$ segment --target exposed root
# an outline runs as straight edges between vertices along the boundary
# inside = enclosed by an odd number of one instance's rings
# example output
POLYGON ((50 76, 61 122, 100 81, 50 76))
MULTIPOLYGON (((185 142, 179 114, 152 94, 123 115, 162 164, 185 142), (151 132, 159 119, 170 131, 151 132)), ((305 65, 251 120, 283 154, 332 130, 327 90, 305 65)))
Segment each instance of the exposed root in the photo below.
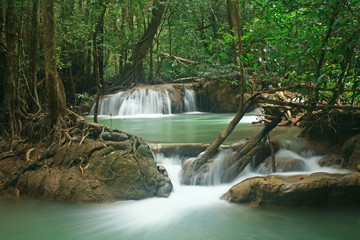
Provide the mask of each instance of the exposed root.
POLYGON ((80 149, 81 146, 84 141, 89 134, 89 131, 87 131, 88 129, 89 128, 85 127, 84 128, 82 132, 82 139, 80 141, 78 148, 80 149), (85 135, 84 133, 86 130, 87 132, 86 133, 85 135))
POLYGON ((10 157, 13 157, 15 155, 14 152, 9 152, 11 151, 0 154, 0 161, 10 157))
POLYGON ((70 137, 72 136, 67 132, 69 131, 62 130, 62 131, 67 139, 70 141, 74 141, 78 138, 74 137, 70 137))
POLYGON ((35 148, 32 148, 28 150, 25 155, 26 159, 26 161, 31 161, 30 155, 31 153, 35 148))
POLYGON ((18 188, 16 188, 15 187, 14 192, 16 199, 19 199, 20 197, 20 192, 18 188))
POLYGON ((103 135, 105 129, 105 125, 102 129, 102 130, 98 138, 99 138, 99 140, 103 141, 102 135, 103 135))
POLYGON ((88 164, 84 166, 86 167, 82 167, 82 164, 79 165, 79 167, 81 171, 81 175, 83 178, 84 174, 84 171, 87 170, 90 164, 91 163, 86 163, 88 164))

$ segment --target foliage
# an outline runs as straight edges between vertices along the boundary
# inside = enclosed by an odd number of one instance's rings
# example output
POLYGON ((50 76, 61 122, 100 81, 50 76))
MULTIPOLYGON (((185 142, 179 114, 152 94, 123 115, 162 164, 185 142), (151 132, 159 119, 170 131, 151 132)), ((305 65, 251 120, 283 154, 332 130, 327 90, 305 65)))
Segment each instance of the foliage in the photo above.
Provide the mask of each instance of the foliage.
MULTIPOLYGON (((309 104, 323 103, 334 104, 340 101, 344 104, 358 105, 360 101, 359 87, 360 83, 360 29, 359 16, 360 2, 355 0, 303 0, 286 1, 280 0, 235 0, 240 2, 240 21, 242 28, 242 42, 243 54, 241 58, 245 68, 246 82, 254 89, 266 89, 270 85, 274 87, 287 87, 302 94, 309 104)), ((94 93, 95 85, 92 34, 105 4, 107 8, 104 20, 104 25, 98 33, 99 58, 102 71, 102 85, 121 85, 121 75, 129 64, 133 50, 151 21, 155 0, 65 0, 55 2, 55 29, 56 33, 58 70, 62 79, 69 99, 79 100, 77 93, 87 92, 94 93)), ((143 61, 143 67, 147 76, 152 79, 151 83, 170 82, 178 78, 197 77, 201 80, 210 78, 236 75, 238 70, 234 63, 234 44, 236 44, 236 34, 230 31, 226 1, 212 0, 199 1, 185 0, 160 0, 166 6, 160 26, 157 30, 153 43, 143 61), (183 62, 170 56, 176 56, 190 60, 197 64, 183 62)), ((31 24, 33 4, 38 0, 24 1, 15 0, 14 5, 16 40, 16 61, 17 95, 23 97, 24 109, 36 112, 38 107, 31 107, 31 94, 27 93, 32 81, 28 67, 31 57, 31 34, 34 30, 31 24)), ((44 68, 41 31, 39 26, 39 48, 37 62, 37 77, 39 81, 44 78, 44 68)), ((44 98, 44 85, 39 85, 40 100, 44 98)), ((5 19, 6 4, 2 4, 1 20, 5 19)), ((6 23, 0 20, 1 32, 6 32, 6 23)), ((42 7, 40 0, 38 12, 40 23, 42 7)), ((6 40, 3 33, 0 38, 3 44, 6 40)), ((138 79, 132 79, 135 84, 138 79)), ((237 85, 237 80, 231 82, 237 85)))
POLYGON ((94 102, 94 99, 86 92, 82 93, 80 93, 76 94, 76 98, 77 100, 75 104, 70 106, 72 110, 82 115, 88 115, 92 106, 94 102))

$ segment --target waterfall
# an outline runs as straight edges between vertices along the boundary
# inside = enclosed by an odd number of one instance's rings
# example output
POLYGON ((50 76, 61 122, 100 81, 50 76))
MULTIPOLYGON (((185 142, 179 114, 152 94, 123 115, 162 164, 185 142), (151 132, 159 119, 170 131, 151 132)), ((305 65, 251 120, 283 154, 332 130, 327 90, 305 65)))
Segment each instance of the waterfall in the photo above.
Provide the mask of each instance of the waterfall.
MULTIPOLYGON (((173 113, 186 112, 192 112, 196 111, 196 102, 194 90, 185 88, 177 90, 170 86, 166 87, 160 87, 156 90, 155 87, 150 88, 148 87, 139 88, 106 96, 100 100, 99 107, 99 115, 124 116, 133 116, 156 115, 168 115, 173 113)), ((91 110, 90 114, 94 114, 94 105, 91 110)))
POLYGON ((196 110, 196 100, 194 91, 191 89, 184 88, 184 108, 185 112, 195 112, 196 110))

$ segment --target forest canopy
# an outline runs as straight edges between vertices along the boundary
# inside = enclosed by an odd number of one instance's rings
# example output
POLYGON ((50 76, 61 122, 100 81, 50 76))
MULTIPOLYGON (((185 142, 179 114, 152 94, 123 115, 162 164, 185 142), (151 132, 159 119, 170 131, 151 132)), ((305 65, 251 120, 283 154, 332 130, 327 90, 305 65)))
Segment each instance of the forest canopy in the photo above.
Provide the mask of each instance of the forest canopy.
MULTIPOLYGON (((264 0, 247 1, 241 0, 207 0, 203 1, 189 0, 65 0, 53 2, 54 31, 56 66, 60 81, 66 94, 66 104, 73 107, 83 98, 95 93, 100 87, 129 86, 136 84, 155 84, 169 82, 198 81, 212 79, 238 84, 242 81, 239 75, 243 75, 246 91, 253 92, 269 89, 286 89, 298 93, 300 102, 313 106, 317 104, 358 106, 360 99, 359 83, 360 79, 360 13, 360 2, 356 0, 304 1, 264 0), (231 4, 235 4, 237 28, 231 25, 231 4), (241 42, 241 54, 237 55, 238 42, 241 42)), ((45 4, 48 0, 7 0, 1 2, 0 32, 1 110, 1 122, 13 121, 13 133, 21 132, 21 122, 49 107, 45 104, 50 100, 46 94, 49 84, 45 84, 46 72, 46 40, 49 29, 45 13, 45 4)), ((9 126, 5 123, 1 130, 8 130, 9 126)))

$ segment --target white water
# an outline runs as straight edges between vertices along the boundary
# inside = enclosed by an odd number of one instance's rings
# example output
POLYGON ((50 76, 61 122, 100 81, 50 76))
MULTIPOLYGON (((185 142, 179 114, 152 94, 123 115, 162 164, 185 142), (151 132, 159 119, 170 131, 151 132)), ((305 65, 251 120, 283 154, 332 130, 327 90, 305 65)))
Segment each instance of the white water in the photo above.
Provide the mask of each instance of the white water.
MULTIPOLYGON (((164 115, 168 115, 172 114, 172 100, 168 91, 169 90, 155 90, 143 88, 137 88, 137 89, 124 92, 119 92, 108 96, 100 100, 99 105, 99 116, 124 117, 158 117, 164 115)), ((194 91, 191 89, 184 88, 184 95, 182 104, 184 105, 183 112, 196 112, 196 100, 194 91)), ((90 113, 92 116, 94 113, 94 106, 93 106, 90 113)))
POLYGON ((191 89, 184 88, 184 111, 187 112, 195 112, 197 109, 196 104, 196 100, 194 91, 191 89))
MULTIPOLYGON (((305 165, 304 166, 304 171, 290 172, 283 172, 280 174, 284 175, 305 174, 309 174, 317 172, 338 173, 347 173, 351 172, 349 170, 333 167, 322 167, 318 164, 319 160, 324 156, 315 156, 313 152, 312 151, 308 151, 302 152, 299 154, 289 150, 284 149, 280 149, 275 155, 275 163, 277 158, 289 159, 290 162, 293 159, 295 159, 303 161, 305 165)), ((272 173, 271 166, 267 166, 263 163, 259 165, 259 166, 256 170, 256 172, 264 174, 268 174, 272 173)), ((281 168, 276 170, 281 171, 281 168)))
MULTIPOLYGON (((231 204, 218 198, 229 189, 232 184, 207 187, 193 186, 183 186, 179 184, 179 176, 182 161, 179 156, 165 158, 161 155, 156 155, 156 160, 165 165, 174 185, 174 191, 169 198, 154 198, 136 201, 124 201, 108 204, 74 205, 56 202, 32 201, 22 201, 0 202, 0 239, 15 240, 21 239, 32 240, 42 239, 65 240, 73 239, 84 240, 97 240, 101 239, 112 240, 183 240, 192 239, 203 240, 234 239, 251 240, 256 239, 285 240, 292 239, 296 240, 311 239, 326 240, 349 239, 359 239, 360 233, 360 208, 354 208, 274 208, 252 208, 239 204, 231 204)), ((248 166, 234 183, 259 174, 248 166)))
MULTIPOLYGON (((220 184, 212 186, 188 186, 180 184, 180 176, 182 160, 178 155, 170 158, 166 158, 161 154, 156 154, 155 158, 158 163, 164 165, 168 172, 170 178, 173 184, 174 189, 169 198, 154 198, 137 201, 130 201, 111 204, 107 209, 106 215, 111 215, 111 218, 120 218, 122 223, 127 223, 116 227, 118 229, 123 227, 126 231, 135 232, 146 229, 163 228, 183 221, 187 221, 187 217, 192 217, 198 212, 202 214, 212 208, 227 208, 233 205, 219 198, 227 192, 230 187, 239 182, 251 177, 264 175, 252 169, 249 164, 245 169, 232 183, 226 184, 220 184)), ((307 163, 309 168, 306 172, 276 173, 276 175, 281 175, 310 174, 315 172, 346 173, 349 171, 330 167, 322 168, 316 162, 320 158, 312 156, 308 158, 303 158, 307 163)), ((281 150, 279 155, 291 156, 295 154, 298 157, 302 157, 295 153, 287 150, 281 150)), ((224 154, 218 154, 216 161, 220 161, 224 156, 224 154)))

